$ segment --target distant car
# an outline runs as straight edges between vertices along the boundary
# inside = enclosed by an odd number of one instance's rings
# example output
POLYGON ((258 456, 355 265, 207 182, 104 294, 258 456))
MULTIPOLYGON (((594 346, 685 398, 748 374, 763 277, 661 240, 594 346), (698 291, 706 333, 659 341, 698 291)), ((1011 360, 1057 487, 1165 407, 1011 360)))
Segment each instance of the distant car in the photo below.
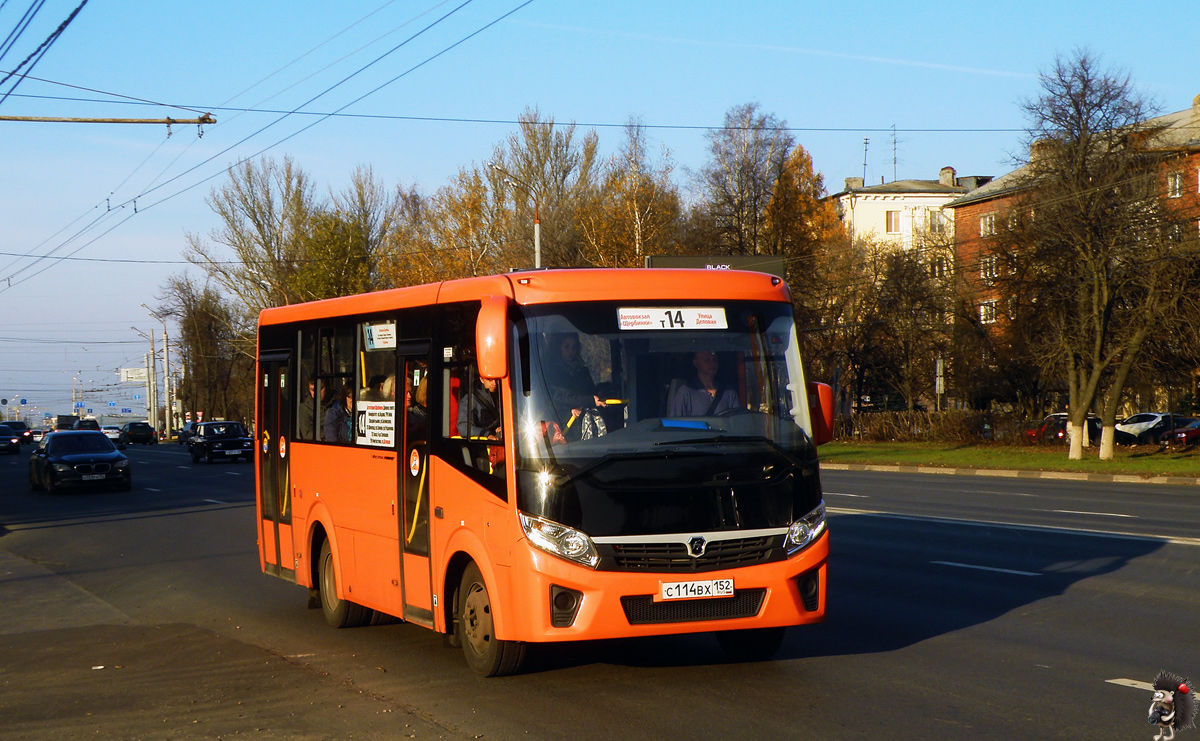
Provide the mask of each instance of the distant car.
POLYGON ((44 490, 53 494, 65 488, 77 488, 109 486, 121 491, 130 491, 132 482, 129 460, 102 432, 90 430, 61 431, 45 436, 35 449, 30 459, 29 470, 30 488, 35 491, 44 490))
POLYGON ((183 428, 179 430, 176 439, 176 444, 185 444, 189 438, 193 435, 198 425, 203 424, 200 422, 188 422, 183 428))
POLYGON ((254 444, 246 429, 240 422, 228 421, 199 423, 187 441, 188 449, 194 463, 198 463, 202 458, 210 464, 219 459, 234 459, 241 458, 248 461, 253 460, 254 444))
POLYGON ((8 453, 15 454, 20 453, 21 441, 21 437, 19 433, 6 424, 0 424, 0 450, 8 453))
POLYGON ((104 426, 100 429, 109 439, 115 441, 119 439, 120 431, 120 427, 116 426, 104 426))
POLYGON ((1164 437, 1164 441, 1172 444, 1191 445, 1200 442, 1200 420, 1196 420, 1181 429, 1176 429, 1173 434, 1170 434, 1164 437))
MULTIPOLYGON (((1068 415, 1064 413, 1056 413, 1049 415, 1024 433, 1027 440, 1036 443, 1065 443, 1069 441, 1068 430, 1068 415)), ((1086 421, 1088 441, 1092 444, 1098 444, 1102 434, 1102 424, 1100 418, 1096 416, 1089 416, 1086 421)), ((1132 445, 1137 443, 1138 439, 1134 436, 1117 429, 1114 433, 1114 444, 1121 445, 1132 445)))
POLYGON ((31 432, 31 438, 33 442, 37 442, 41 440, 46 433, 46 432, 40 429, 32 429, 31 432))
POLYGON ((101 427, 98 421, 94 419, 80 419, 75 421, 72 427, 73 430, 84 430, 101 431, 101 427))
POLYGON ((25 422, 17 420, 12 420, 2 423, 14 431, 20 436, 22 444, 30 444, 33 442, 32 431, 25 422))
POLYGON ((141 422, 131 422, 127 423, 120 428, 120 432, 119 441, 126 444, 131 444, 135 443, 144 444, 157 444, 158 439, 155 429, 148 423, 143 421, 141 422))
POLYGON ((1164 414, 1137 434, 1138 442, 1144 444, 1154 444, 1163 442, 1176 431, 1186 427, 1193 422, 1195 418, 1180 415, 1164 414))

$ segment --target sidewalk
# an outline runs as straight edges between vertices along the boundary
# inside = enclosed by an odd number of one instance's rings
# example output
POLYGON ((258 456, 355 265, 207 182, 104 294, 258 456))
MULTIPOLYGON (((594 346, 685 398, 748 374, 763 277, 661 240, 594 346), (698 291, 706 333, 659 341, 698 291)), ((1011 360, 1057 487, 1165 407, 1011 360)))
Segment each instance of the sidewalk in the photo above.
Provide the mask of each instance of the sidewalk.
POLYGON ((951 475, 982 476, 1017 478, 1049 479, 1075 481, 1169 485, 1200 485, 1200 478, 1159 476, 1155 477, 1145 477, 1130 475, 1051 471, 956 468, 915 465, 911 466, 893 465, 830 463, 821 462, 820 467, 824 470, 865 471, 951 475))

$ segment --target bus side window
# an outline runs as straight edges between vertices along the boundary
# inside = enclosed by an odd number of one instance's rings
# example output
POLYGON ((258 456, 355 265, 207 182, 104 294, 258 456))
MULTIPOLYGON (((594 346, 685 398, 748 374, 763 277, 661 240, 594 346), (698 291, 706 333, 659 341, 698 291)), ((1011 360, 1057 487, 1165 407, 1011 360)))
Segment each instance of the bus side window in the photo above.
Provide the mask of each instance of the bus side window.
POLYGON ((476 304, 442 307, 442 366, 440 444, 443 459, 503 499, 506 495, 502 405, 500 382, 479 378, 474 356, 475 319, 480 306, 476 304))

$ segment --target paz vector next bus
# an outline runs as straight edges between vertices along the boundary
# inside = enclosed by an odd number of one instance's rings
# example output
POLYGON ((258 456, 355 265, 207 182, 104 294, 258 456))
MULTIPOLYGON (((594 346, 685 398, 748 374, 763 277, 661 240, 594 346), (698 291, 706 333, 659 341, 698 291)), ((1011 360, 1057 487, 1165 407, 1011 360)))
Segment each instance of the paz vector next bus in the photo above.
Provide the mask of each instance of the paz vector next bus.
POLYGON ((741 658, 767 658, 780 646, 786 628, 824 619, 828 541, 816 446, 830 438, 833 398, 829 386, 805 382, 788 289, 778 277, 753 272, 639 269, 533 271, 458 280, 268 309, 259 316, 256 453, 258 543, 262 570, 305 587, 333 627, 348 627, 391 616, 447 634, 477 673, 491 677, 518 671, 528 644, 714 631, 724 651, 741 658))

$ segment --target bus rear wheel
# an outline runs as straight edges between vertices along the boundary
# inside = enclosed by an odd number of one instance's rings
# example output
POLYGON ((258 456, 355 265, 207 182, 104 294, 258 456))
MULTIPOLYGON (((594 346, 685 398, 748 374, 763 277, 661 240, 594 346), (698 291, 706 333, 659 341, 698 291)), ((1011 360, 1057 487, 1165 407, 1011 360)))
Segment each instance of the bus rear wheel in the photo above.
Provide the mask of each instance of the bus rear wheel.
POLYGON ((322 612, 328 624, 336 629, 360 626, 370 621, 371 610, 348 600, 340 599, 337 595, 337 586, 335 569, 329 541, 327 539, 322 545, 319 558, 320 597, 322 612))
POLYGON ((772 627, 740 630, 722 631, 716 633, 717 642, 726 655, 735 660, 742 661, 762 661, 768 659, 779 650, 785 635, 786 627, 772 627))
POLYGON ((461 642, 468 666, 476 673, 485 677, 502 676, 514 673, 520 669, 525 653, 525 645, 520 642, 499 640, 495 637, 493 613, 486 585, 476 564, 471 563, 464 572, 459 592, 458 621, 457 632, 461 632, 461 642))

